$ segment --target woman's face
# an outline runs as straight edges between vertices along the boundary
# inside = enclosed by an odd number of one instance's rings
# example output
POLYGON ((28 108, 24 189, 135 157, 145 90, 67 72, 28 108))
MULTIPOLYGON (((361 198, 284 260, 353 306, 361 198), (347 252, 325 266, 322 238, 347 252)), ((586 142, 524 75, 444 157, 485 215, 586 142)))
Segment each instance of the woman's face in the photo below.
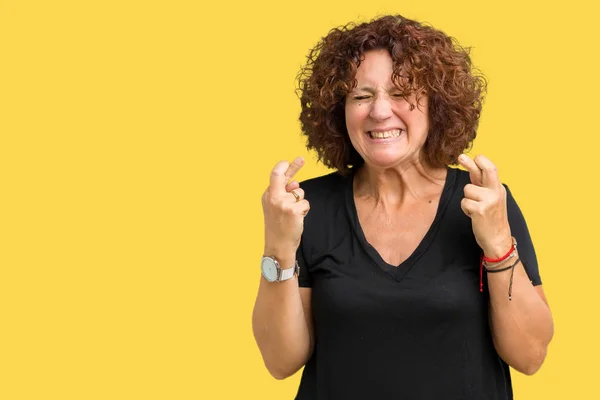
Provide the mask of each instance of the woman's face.
MULTIPOLYGON (((365 58, 357 70, 356 76, 357 86, 346 98, 345 105, 346 126, 353 146, 365 161, 366 165, 382 168, 395 167, 418 159, 428 133, 428 104, 427 97, 423 95, 420 100, 420 104, 411 110, 409 102, 400 96, 400 92, 394 85, 391 79, 393 68, 393 62, 388 52, 384 50, 375 50, 365 53, 365 58)), ((414 95, 410 100, 416 105, 414 95)))

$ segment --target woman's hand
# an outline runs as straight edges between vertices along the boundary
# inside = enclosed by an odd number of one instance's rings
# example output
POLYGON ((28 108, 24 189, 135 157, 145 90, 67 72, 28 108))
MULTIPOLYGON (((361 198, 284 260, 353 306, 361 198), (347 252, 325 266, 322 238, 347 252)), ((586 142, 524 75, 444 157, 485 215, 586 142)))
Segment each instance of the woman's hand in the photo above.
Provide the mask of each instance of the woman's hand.
POLYGON ((499 179, 496 167, 490 160, 481 155, 472 159, 463 153, 457 160, 470 174, 471 183, 466 185, 464 189, 464 197, 461 202, 461 207, 465 214, 471 218, 473 231, 478 244, 482 249, 487 257, 494 258, 501 257, 511 248, 512 242, 511 232, 507 214, 506 197, 506 190, 499 179))
POLYGON ((286 161, 279 162, 273 169, 270 176, 270 183, 262 197, 262 202, 265 225, 265 254, 271 255, 295 253, 300 243, 301 235, 303 231, 303 221, 310 208, 309 202, 304 199, 304 192, 296 181, 290 181, 293 177, 304 164, 304 159, 298 156, 291 164, 286 161))

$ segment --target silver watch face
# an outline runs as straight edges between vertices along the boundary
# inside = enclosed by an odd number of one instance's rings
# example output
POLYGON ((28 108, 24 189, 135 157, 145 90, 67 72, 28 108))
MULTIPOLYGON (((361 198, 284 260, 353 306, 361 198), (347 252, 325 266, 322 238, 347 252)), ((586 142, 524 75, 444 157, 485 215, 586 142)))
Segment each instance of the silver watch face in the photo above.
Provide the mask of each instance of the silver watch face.
POLYGON ((268 257, 263 257, 261 264, 262 275, 264 276, 267 281, 272 282, 276 281, 278 275, 277 270, 277 266, 275 262, 272 258, 268 257))

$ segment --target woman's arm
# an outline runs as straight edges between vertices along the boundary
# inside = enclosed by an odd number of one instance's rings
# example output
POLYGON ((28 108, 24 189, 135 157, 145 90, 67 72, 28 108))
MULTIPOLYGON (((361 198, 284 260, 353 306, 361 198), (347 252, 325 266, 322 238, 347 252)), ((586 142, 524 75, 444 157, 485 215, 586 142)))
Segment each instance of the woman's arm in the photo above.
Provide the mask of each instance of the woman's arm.
POLYGON ((266 366, 272 376, 278 379, 284 379, 292 375, 305 365, 312 353, 314 346, 312 320, 310 299, 311 293, 311 288, 299 288, 297 277, 281 282, 270 283, 261 277, 261 281, 254 309, 252 322, 254 335, 266 366))
MULTIPOLYGON (((313 334, 310 298, 312 290, 305 288, 299 288, 298 277, 294 275, 291 279, 279 282, 269 282, 262 276, 253 312, 252 324, 253 332, 267 369, 276 379, 283 379, 295 373, 306 363, 313 351, 313 334)), ((290 164, 285 161, 279 162, 271 172, 270 183, 262 198, 262 202, 265 221, 265 250, 264 255, 274 257, 285 270, 294 265, 303 230, 303 221, 310 207, 297 181, 289 182, 305 161, 299 156, 290 164)))
MULTIPOLYGON (((471 184, 465 186, 461 206, 466 215, 471 218, 475 237, 485 256, 491 259, 501 259, 513 245, 511 227, 515 228, 514 235, 522 239, 523 251, 519 262, 512 268, 487 274, 490 297, 490 320, 495 348, 502 359, 515 369, 529 375, 535 373, 543 363, 554 330, 552 316, 540 283, 535 255, 525 222, 516 204, 500 181, 495 165, 485 157, 479 155, 473 160, 462 154, 458 160, 470 173, 471 184), (509 223, 509 214, 512 214, 513 221, 509 223)), ((515 263, 514 258, 507 260, 511 265, 515 263)))
POLYGON ((497 352, 504 361, 519 372, 530 375, 536 372, 541 366, 546 356, 547 349, 553 335, 553 321, 547 301, 541 285, 533 286, 521 262, 515 266, 510 300, 508 295, 510 283, 511 270, 491 274, 487 273, 490 296, 490 314, 493 340, 497 352))

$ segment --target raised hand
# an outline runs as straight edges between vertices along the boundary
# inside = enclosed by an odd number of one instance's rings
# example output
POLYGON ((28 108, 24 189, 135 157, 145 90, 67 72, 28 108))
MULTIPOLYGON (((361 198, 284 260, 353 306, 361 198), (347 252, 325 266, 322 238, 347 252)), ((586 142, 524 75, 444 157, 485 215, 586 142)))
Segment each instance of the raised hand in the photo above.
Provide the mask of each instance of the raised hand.
POLYGON ((262 202, 265 225, 265 254, 291 254, 295 252, 299 245, 302 232, 304 219, 310 208, 309 202, 304 199, 304 191, 300 188, 297 181, 290 181, 304 164, 304 159, 298 156, 291 164, 286 161, 281 161, 277 163, 271 172, 269 185, 262 197, 262 202))
POLYGON ((512 245, 510 226, 508 220, 506 202, 506 190, 499 179, 496 167, 490 160, 481 155, 472 159, 463 153, 458 159, 459 163, 469 172, 471 183, 466 185, 464 189, 464 197, 461 202, 461 207, 464 213, 471 218, 474 236, 487 257, 498 257, 504 254, 512 245))

